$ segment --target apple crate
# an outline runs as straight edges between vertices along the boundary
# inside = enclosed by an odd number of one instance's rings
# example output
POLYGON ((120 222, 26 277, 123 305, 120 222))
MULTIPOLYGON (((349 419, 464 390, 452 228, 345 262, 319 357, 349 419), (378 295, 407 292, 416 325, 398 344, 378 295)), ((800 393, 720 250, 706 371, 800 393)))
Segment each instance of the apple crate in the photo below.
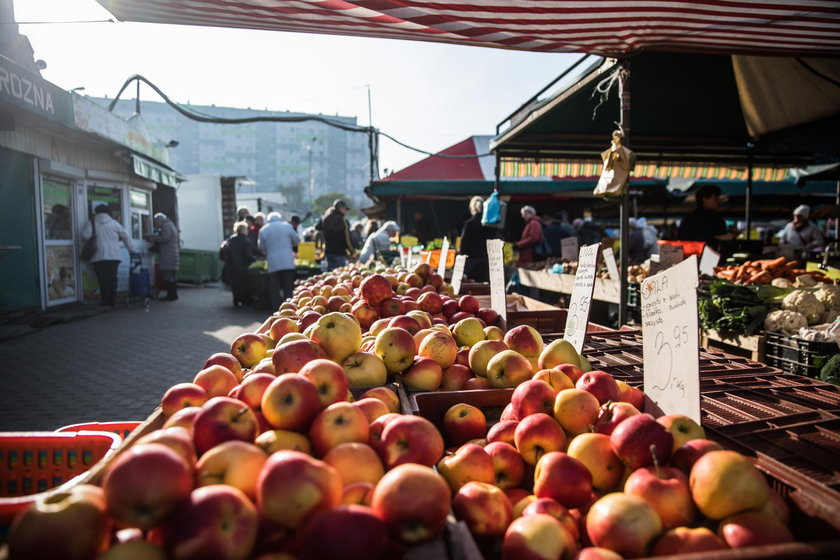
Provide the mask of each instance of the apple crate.
POLYGON ((56 432, 67 432, 90 431, 110 432, 114 433, 122 438, 126 438, 134 430, 143 423, 140 421, 125 421, 115 422, 95 422, 72 424, 57 429, 56 432))
POLYGON ((0 433, 0 525, 7 525, 16 513, 34 501, 38 495, 49 492, 56 492, 82 482, 92 467, 115 453, 123 439, 113 432, 89 431, 69 432, 12 432, 0 433))
POLYGON ((459 296, 466 295, 472 295, 476 296, 481 295, 490 295, 490 286, 489 282, 472 282, 466 281, 461 283, 459 291, 459 296))
MULTIPOLYGON (((406 391, 404 390, 399 382, 390 382, 383 386, 381 386, 395 393, 400 402, 400 414, 410 414, 410 409, 409 400, 406 391)), ((377 387, 351 387, 349 390, 354 399, 357 400, 367 391, 377 387)))

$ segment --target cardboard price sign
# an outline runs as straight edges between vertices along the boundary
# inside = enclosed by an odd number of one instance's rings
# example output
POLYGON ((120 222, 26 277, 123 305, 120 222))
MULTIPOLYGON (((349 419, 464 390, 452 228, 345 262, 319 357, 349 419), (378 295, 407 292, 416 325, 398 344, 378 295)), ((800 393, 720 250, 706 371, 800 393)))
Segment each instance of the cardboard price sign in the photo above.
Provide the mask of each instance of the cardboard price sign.
POLYGON ((610 279, 620 281, 620 274, 618 270, 617 263, 612 248, 606 246, 602 252, 603 258, 606 264, 610 277, 610 279))
POLYGON ((570 261, 574 261, 578 254, 579 245, 577 237, 569 237, 561 239, 561 257, 570 261))
POLYGON ((440 253, 440 259, 437 272, 442 278, 445 276, 446 263, 448 259, 449 246, 449 242, 448 237, 445 236, 442 245, 440 253))
POLYGON ((684 414, 700 424, 699 357, 698 315, 697 304, 698 265, 696 256, 692 256, 684 261, 643 281, 640 288, 643 338, 644 387, 646 397, 646 411, 655 414, 684 414))
POLYGON ((466 261, 467 259, 467 255, 456 255, 451 281, 451 286, 452 284, 454 294, 458 295, 459 293, 466 261))
POLYGON ((600 243, 582 247, 578 256, 578 266, 574 281, 563 338, 571 343, 579 354, 583 349, 590 312, 590 307, 595 281, 600 243))
POLYGON ((491 297, 491 308, 495 310, 506 320, 506 310, 505 287, 504 268, 503 253, 504 241, 500 239, 490 239, 486 241, 489 264, 489 274, 491 297))
POLYGON ((699 266, 699 270, 701 274, 705 274, 709 276, 714 276, 714 269, 718 264, 720 260, 720 254, 715 251, 708 246, 704 246, 699 266))

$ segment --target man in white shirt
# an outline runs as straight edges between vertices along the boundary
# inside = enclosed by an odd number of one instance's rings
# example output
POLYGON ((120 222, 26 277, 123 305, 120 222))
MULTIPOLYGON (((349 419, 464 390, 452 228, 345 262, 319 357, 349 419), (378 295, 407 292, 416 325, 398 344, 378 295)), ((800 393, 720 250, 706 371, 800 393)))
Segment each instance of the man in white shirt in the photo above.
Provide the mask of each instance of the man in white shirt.
POLYGON ((301 239, 291 225, 283 221, 281 215, 276 212, 271 212, 268 216, 268 222, 259 231, 258 244, 260 249, 265 252, 268 266, 270 298, 270 303, 273 310, 277 310, 283 300, 291 297, 296 276, 296 271, 294 261, 294 252, 301 239), (283 293, 281 297, 281 287, 283 293))

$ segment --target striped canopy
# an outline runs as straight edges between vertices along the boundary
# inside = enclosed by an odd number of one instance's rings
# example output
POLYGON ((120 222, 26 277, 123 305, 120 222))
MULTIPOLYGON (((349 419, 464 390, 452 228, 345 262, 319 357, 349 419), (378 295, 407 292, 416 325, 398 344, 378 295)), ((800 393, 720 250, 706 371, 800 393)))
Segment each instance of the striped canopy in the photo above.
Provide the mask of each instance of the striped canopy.
POLYGON ((704 1, 636 0, 364 0, 354 1, 336 0, 97 0, 118 19, 128 21, 225 27, 416 40, 548 52, 584 52, 607 56, 626 56, 643 50, 716 52, 779 55, 840 55, 840 7, 836 1, 816 0, 708 0, 704 1))

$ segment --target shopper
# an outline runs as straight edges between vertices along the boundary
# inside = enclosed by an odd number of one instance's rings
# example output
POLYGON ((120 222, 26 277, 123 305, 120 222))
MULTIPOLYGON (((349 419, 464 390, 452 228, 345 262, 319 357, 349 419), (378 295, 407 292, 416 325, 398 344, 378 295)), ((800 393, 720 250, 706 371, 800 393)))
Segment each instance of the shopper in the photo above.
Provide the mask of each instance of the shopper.
POLYGON ((295 231, 300 234, 299 225, 301 224, 301 220, 299 216, 297 215, 293 215, 290 220, 290 223, 295 231))
POLYGON ((248 234, 248 224, 244 220, 235 223, 233 227, 234 233, 222 244, 219 255, 221 260, 225 263, 222 270, 222 281, 231 286, 234 306, 241 306, 250 305, 252 301, 251 289, 247 272, 250 264, 255 260, 248 234))
POLYGON ((525 221, 525 226, 523 229, 520 240, 514 245, 519 251, 519 264, 526 264, 534 262, 534 247, 542 241, 543 235, 541 222, 535 210, 532 206, 524 206, 520 212, 522 217, 525 221))
POLYGON ((363 246, 363 242, 362 233, 363 225, 359 222, 355 222, 352 229, 350 231, 350 238, 351 244, 354 250, 360 250, 363 246))
POLYGON ((467 256, 464 268, 464 276, 477 282, 485 282, 489 281, 488 257, 486 244, 487 240, 495 237, 493 230, 482 225, 483 199, 479 196, 473 196, 469 203, 469 211, 471 215, 464 223, 461 235, 460 253, 467 256))
POLYGON ((400 229, 396 222, 392 221, 387 221, 373 234, 368 237, 359 256, 359 262, 366 263, 375 257, 379 252, 390 249, 390 238, 399 233, 400 229))
POLYGON ((722 192, 718 186, 713 184, 707 184, 699 188, 695 194, 696 208, 681 221, 677 234, 678 240, 689 241, 702 241, 717 251, 720 241, 732 240, 737 236, 737 232, 730 232, 723 217, 718 211, 722 192))
POLYGON ((237 221, 242 221, 246 219, 246 217, 250 216, 250 211, 248 207, 246 206, 241 206, 237 208, 237 221))
POLYGON ((122 259, 120 251, 120 241, 122 241, 130 254, 134 255, 134 246, 130 237, 122 225, 111 217, 107 204, 100 204, 95 209, 93 219, 82 228, 82 238, 85 242, 95 234, 96 238, 96 251, 90 261, 96 274, 100 295, 100 306, 116 306, 117 275, 118 267, 122 259))
POLYGON ((354 250, 350 240, 350 233, 348 224, 345 216, 350 209, 344 200, 336 199, 325 214, 321 222, 321 229, 324 239, 324 251, 327 262, 327 271, 347 265, 348 257, 354 254, 354 250))
POLYGON ((265 252, 267 261, 269 277, 270 303, 273 310, 277 310, 283 300, 291 297, 296 276, 296 271, 294 261, 294 253, 297 246, 300 242, 300 238, 291 225, 283 220, 279 212, 271 212, 268 216, 268 223, 260 230, 258 243, 261 250, 265 252))
POLYGON ((172 221, 164 213, 156 213, 154 219, 155 233, 144 238, 151 243, 158 243, 159 256, 158 261, 158 267, 166 286, 167 294, 161 301, 173 301, 178 299, 177 290, 177 272, 179 268, 180 244, 178 230, 172 221))
POLYGON ((793 220, 787 224, 780 234, 780 244, 789 245, 795 250, 804 251, 822 250, 825 245, 824 237, 819 227, 814 223, 809 220, 810 214, 810 208, 806 205, 800 205, 793 211, 793 220))
POLYGON ((571 237, 577 237, 577 232, 572 225, 568 223, 566 213, 562 211, 554 214, 550 222, 542 232, 551 248, 551 254, 548 256, 557 257, 562 257, 562 240, 571 237))
POLYGON ((583 246, 601 242, 604 236, 603 230, 589 218, 584 219, 578 218, 572 222, 572 225, 577 232, 580 246, 583 246))

